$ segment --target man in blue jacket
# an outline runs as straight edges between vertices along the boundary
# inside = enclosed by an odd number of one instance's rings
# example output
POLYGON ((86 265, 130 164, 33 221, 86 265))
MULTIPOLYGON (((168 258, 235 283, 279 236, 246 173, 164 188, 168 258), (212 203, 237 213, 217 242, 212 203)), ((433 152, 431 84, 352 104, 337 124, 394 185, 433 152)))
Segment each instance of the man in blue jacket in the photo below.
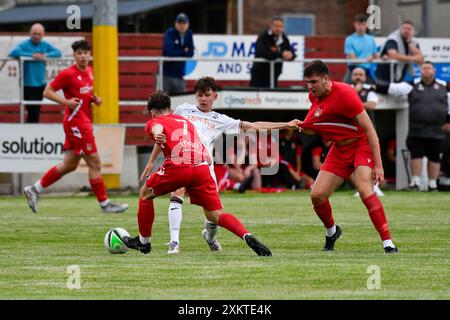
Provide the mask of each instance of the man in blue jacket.
MULTIPOLYGON (((30 28, 30 38, 22 42, 10 51, 9 56, 14 58, 25 57, 32 57, 35 61, 25 61, 24 66, 24 89, 23 96, 25 100, 34 101, 39 101, 43 99, 43 92, 46 86, 46 58, 58 58, 62 56, 61 51, 42 39, 44 37, 45 31, 43 25, 36 23, 30 28)), ((27 123, 38 123, 39 120, 41 105, 30 105, 25 107, 28 112, 27 123)))
MULTIPOLYGON (((163 56, 168 57, 192 57, 194 53, 194 47, 192 31, 189 27, 189 20, 186 14, 181 13, 176 16, 175 27, 167 30, 164 36, 163 52, 163 56)), ((185 91, 185 82, 183 78, 185 74, 185 61, 178 61, 176 62, 165 62, 163 66, 163 90, 169 94, 183 92, 185 91)))

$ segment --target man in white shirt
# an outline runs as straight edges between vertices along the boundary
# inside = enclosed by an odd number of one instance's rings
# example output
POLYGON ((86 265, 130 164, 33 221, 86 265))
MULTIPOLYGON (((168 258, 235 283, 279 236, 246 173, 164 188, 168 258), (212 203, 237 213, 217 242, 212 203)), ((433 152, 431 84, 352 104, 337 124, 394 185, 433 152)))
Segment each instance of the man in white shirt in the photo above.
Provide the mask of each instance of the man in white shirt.
MULTIPOLYGON (((297 128, 296 124, 298 120, 294 120, 288 123, 260 122, 250 122, 234 119, 222 114, 212 111, 213 104, 217 98, 218 86, 213 78, 209 77, 205 77, 196 81, 194 88, 197 102, 197 106, 185 103, 176 108, 175 113, 184 117, 193 123, 204 145, 212 157, 213 151, 213 142, 223 134, 233 135, 237 135, 243 130, 244 132, 252 129, 256 131, 265 129, 270 130, 292 128, 297 128)), ((168 211, 170 230, 170 239, 168 254, 175 254, 180 252, 180 244, 179 235, 182 218, 182 206, 185 189, 181 189, 171 193, 169 210, 168 211)), ((205 228, 202 233, 205 240, 212 251, 219 251, 222 249, 220 244, 215 238, 217 231, 217 225, 205 220, 205 228)), ((152 169, 157 156, 153 151, 150 159, 141 176, 142 180, 152 169)), ((214 167, 213 162, 210 166, 211 173, 215 180, 214 167)))

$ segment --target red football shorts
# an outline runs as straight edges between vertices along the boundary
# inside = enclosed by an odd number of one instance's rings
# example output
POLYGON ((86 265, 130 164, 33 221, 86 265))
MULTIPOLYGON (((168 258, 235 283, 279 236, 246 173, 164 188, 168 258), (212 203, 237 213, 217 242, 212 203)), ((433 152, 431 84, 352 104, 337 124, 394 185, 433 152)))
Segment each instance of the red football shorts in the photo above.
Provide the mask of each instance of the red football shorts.
POLYGON ((89 123, 78 123, 64 122, 63 126, 66 137, 64 145, 64 150, 73 150, 76 155, 81 155, 83 154, 88 155, 93 154, 97 152, 97 148, 93 131, 93 126, 89 123))
POLYGON ((338 146, 333 144, 326 157, 325 161, 320 170, 331 172, 345 179, 349 177, 355 170, 359 166, 366 166, 374 169, 374 157, 369 144, 367 138, 362 138, 348 145, 338 146))
POLYGON ((209 211, 215 211, 223 208, 219 196, 216 183, 211 175, 209 165, 185 166, 180 166, 169 163, 164 163, 157 171, 150 175, 150 176, 146 182, 147 187, 153 189, 153 193, 157 196, 163 195, 177 190, 185 186, 189 194, 191 204, 199 205, 209 211))

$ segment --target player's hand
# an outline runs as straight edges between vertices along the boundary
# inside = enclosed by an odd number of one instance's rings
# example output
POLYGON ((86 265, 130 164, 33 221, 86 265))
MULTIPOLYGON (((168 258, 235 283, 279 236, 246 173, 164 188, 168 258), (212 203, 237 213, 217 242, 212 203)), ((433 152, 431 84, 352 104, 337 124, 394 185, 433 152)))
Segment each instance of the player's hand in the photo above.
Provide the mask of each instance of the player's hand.
POLYGON ((380 187, 384 182, 384 171, 382 166, 375 166, 373 170, 373 176, 374 184, 378 184, 380 187))
POLYGON ((155 141, 155 143, 159 144, 160 145, 164 145, 162 144, 166 143, 166 135, 162 133, 158 134, 157 134, 153 136, 155 141))
POLYGON ((149 175, 153 168, 154 164, 150 162, 149 162, 144 169, 140 177, 140 182, 144 181, 149 175))
POLYGON ((33 59, 36 60, 42 61, 45 60, 45 55, 41 53, 33 53, 32 56, 33 59))
POLYGON ((92 100, 92 102, 98 106, 101 106, 102 102, 102 98, 95 95, 93 95, 92 100))
POLYGON ((297 119, 295 119, 288 122, 288 126, 293 129, 298 129, 301 123, 302 124, 303 122, 297 119))
POLYGON ((66 101, 65 105, 70 109, 74 109, 81 103, 81 99, 77 98, 73 97, 75 98, 72 98, 66 101))

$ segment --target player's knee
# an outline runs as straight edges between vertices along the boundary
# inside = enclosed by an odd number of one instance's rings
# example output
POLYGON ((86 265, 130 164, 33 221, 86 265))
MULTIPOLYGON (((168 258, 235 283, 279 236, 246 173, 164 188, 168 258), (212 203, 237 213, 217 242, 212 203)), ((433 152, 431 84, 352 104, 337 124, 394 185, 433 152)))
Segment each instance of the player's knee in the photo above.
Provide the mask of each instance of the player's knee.
POLYGON ((313 187, 313 190, 311 192, 311 200, 314 206, 315 205, 319 205, 326 201, 327 197, 327 196, 325 193, 320 190, 314 189, 313 187))
POLYGON ((140 199, 143 200, 147 200, 152 198, 153 196, 153 189, 149 188, 145 185, 141 187, 139 194, 140 199))

